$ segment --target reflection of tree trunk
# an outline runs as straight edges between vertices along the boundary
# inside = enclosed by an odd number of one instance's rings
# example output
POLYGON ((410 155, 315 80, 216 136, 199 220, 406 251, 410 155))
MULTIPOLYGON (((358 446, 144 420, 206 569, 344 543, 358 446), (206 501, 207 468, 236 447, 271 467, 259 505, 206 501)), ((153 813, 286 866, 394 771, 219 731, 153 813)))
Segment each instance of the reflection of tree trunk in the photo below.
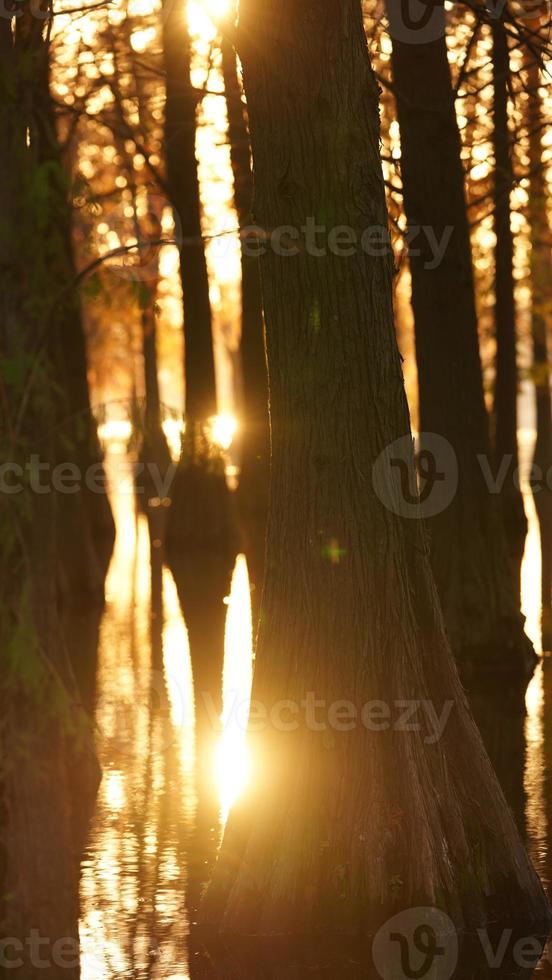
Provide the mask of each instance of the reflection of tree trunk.
MULTIPOLYGON (((24 942, 34 929, 50 941, 43 957, 51 962, 53 944, 58 940, 77 942, 79 861, 98 781, 97 765, 90 747, 75 751, 75 742, 82 739, 87 721, 73 704, 74 690, 58 620, 55 581, 51 574, 54 546, 51 501, 32 502, 35 512, 25 542, 25 559, 32 563, 32 576, 22 586, 31 590, 30 607, 18 607, 28 634, 13 634, 19 656, 26 665, 23 678, 12 668, 4 679, 8 684, 0 690, 2 717, 2 755, 0 849, 2 855, 3 893, 0 905, 0 923, 3 936, 13 936, 24 942)), ((59 967, 41 968, 30 961, 27 947, 23 954, 25 978, 58 978, 59 967)), ((79 976, 77 968, 62 971, 70 978, 79 976)))
POLYGON ((180 251, 180 269, 184 306, 186 417, 189 426, 201 424, 216 412, 216 393, 208 275, 201 228, 199 183, 195 150, 196 116, 197 97, 190 79, 191 43, 187 23, 187 4, 166 0, 162 17, 163 33, 163 49, 166 79, 165 126, 165 153, 168 189, 175 216, 176 237, 183 236, 180 251))
MULTIPOLYGON (((241 354, 244 394, 244 413, 240 445, 242 450, 241 471, 238 493, 238 504, 244 531, 244 541, 252 591, 253 619, 256 626, 264 569, 265 532, 268 500, 269 452, 268 393, 260 280, 258 259, 249 253, 252 247, 251 241, 242 238, 241 270, 242 274, 241 294, 242 302, 241 335, 241 354)), ((236 55, 229 41, 223 37, 221 44, 223 73, 228 115, 228 134, 234 182, 234 198, 239 227, 243 230, 252 222, 251 213, 253 193, 249 138, 245 106, 238 76, 236 55)))
POLYGON ((543 114, 539 90, 540 78, 538 65, 531 54, 528 74, 529 100, 528 111, 530 174, 529 199, 529 218, 531 230, 532 337, 533 343, 533 379, 535 387, 536 415, 536 441, 533 458, 533 465, 541 475, 533 482, 535 503, 540 530, 542 565, 541 585, 542 605, 542 646, 544 651, 552 651, 552 489, 546 475, 552 473, 552 411, 550 387, 550 373, 545 306, 547 302, 551 268, 551 237, 546 212, 546 190, 542 157, 543 114))
POLYGON ((492 19, 493 55, 493 137, 495 164, 494 171, 494 228, 496 237, 495 254, 495 306, 496 370, 494 408, 494 449, 497 468, 505 458, 511 459, 500 496, 515 587, 519 592, 520 575, 527 525, 521 492, 516 484, 514 474, 518 466, 517 421, 517 401, 518 379, 516 341, 516 314, 514 293, 513 256, 514 251, 510 211, 510 196, 513 180, 508 119, 509 50, 503 19, 492 19))
POLYGON ((224 602, 230 591, 231 567, 227 559, 216 553, 205 551, 179 555, 171 559, 171 568, 177 588, 181 608, 188 632, 193 675, 196 721, 196 727, 204 742, 215 738, 218 733, 218 723, 222 708, 222 679, 226 609, 224 602))
POLYGON ((513 687, 497 686, 493 678, 489 684, 474 684, 469 686, 467 691, 469 704, 482 736, 487 751, 507 801, 514 815, 520 835, 525 838, 525 802, 524 779, 525 745, 524 728, 526 719, 525 702, 525 692, 522 687, 513 687))
POLYGON ((431 43, 411 44, 394 40, 392 62, 400 128, 405 209, 410 226, 428 226, 438 240, 448 241, 442 260, 432 269, 432 256, 422 233, 412 245, 420 253, 410 255, 419 383, 420 423, 422 448, 432 449, 431 433, 441 434, 455 450, 459 468, 458 488, 449 506, 428 521, 431 537, 431 558, 451 645, 464 670, 525 672, 532 663, 531 645, 524 634, 518 596, 507 573, 507 550, 499 503, 486 484, 480 459, 490 467, 490 448, 479 351, 471 255, 458 130, 443 21, 443 36, 431 43))
MULTIPOLYGON (((442 625, 421 522, 398 517, 370 488, 373 463, 399 437, 410 446, 410 426, 392 314, 392 258, 358 249, 347 260, 328 251, 318 258, 305 249, 292 259, 268 250, 261 260, 271 398, 272 457, 266 569, 252 699, 269 711, 276 704, 290 709, 250 735, 257 764, 255 780, 231 813, 201 918, 216 929, 235 934, 368 932, 396 910, 437 901, 461 928, 477 922, 546 919, 547 906, 466 705, 442 625), (351 728, 351 709, 377 697, 388 707, 405 698, 454 703, 447 724, 430 746, 421 731, 400 734, 395 725, 376 733, 357 720, 351 728), (348 701, 346 731, 333 715, 336 701, 348 701), (324 705, 317 711, 308 692, 324 705)), ((242 0, 240 30, 255 172, 257 221, 265 228, 304 226, 314 207, 322 209, 328 226, 351 225, 358 234, 388 225, 380 158, 377 84, 368 57, 359 1, 320 5, 316 0, 242 0)), ((414 477, 414 461, 409 451, 409 476, 414 477)))
MULTIPOLYGON (((200 943, 190 946, 190 980, 329 980, 362 980, 380 975, 376 970, 371 944, 355 937, 347 937, 345 942, 330 933, 297 941, 290 937, 273 936, 259 940, 251 939, 236 941, 232 937, 200 943)), ((496 961, 490 962, 489 951, 478 936, 466 938, 461 944, 453 976, 492 980, 497 976, 496 961)), ((534 967, 521 967, 519 951, 526 935, 508 931, 502 938, 499 976, 513 980, 529 980, 534 974, 534 967)), ((393 954, 398 948, 395 941, 390 944, 386 959, 381 963, 381 976, 404 977, 421 972, 424 966, 415 971, 409 960, 393 954)), ((414 913, 411 920, 423 929, 422 919, 414 913)), ((543 953, 544 939, 536 941, 536 949, 543 953)), ((539 958, 531 953, 527 959, 534 962, 539 958)), ((440 956, 438 962, 443 964, 448 961, 440 956)), ((414 951, 416 939, 409 946, 414 951)), ((404 918, 402 925, 404 929, 408 920, 404 918)))

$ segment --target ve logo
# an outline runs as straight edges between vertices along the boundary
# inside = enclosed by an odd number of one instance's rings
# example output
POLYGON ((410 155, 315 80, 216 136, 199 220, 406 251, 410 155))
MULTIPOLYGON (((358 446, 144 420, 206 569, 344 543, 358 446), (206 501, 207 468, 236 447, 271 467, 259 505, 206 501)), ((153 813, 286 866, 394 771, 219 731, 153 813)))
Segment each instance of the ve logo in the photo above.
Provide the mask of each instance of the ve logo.
POLYGON ((372 954, 375 967, 383 980, 449 980, 455 969, 458 957, 458 941, 453 923, 446 914, 432 907, 419 907, 406 910, 389 919, 375 935, 372 947, 372 954))
POLYGON ((392 38, 396 41, 413 44, 421 44, 434 41, 445 34, 445 19, 444 6, 442 0, 386 0, 385 7, 389 22, 389 32, 392 38))
POLYGON ((413 439, 409 436, 400 437, 383 450, 374 462, 372 474, 374 491, 386 508, 401 516, 409 518, 429 518, 445 510, 453 500, 458 486, 458 466, 455 452, 449 442, 439 434, 422 432, 419 436, 420 448, 415 456, 413 439))

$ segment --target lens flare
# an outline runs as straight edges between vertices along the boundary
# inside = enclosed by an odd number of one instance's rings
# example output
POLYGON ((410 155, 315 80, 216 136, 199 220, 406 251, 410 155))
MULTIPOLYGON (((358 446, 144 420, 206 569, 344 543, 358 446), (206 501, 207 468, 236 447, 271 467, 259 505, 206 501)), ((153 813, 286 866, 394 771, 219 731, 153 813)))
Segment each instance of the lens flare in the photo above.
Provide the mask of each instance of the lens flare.
POLYGON ((225 413, 213 417, 210 421, 210 428, 212 441, 222 449, 227 450, 231 445, 236 432, 238 425, 236 418, 232 414, 225 413))

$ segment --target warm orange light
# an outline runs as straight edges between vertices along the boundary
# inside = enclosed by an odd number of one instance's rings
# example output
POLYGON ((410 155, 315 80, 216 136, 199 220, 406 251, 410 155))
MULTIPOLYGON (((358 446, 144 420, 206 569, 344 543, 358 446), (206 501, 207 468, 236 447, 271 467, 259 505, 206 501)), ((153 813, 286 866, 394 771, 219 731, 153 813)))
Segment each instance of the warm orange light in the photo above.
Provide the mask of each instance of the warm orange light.
POLYGON ((232 579, 225 633, 225 655, 223 685, 223 731, 215 752, 215 775, 221 803, 222 821, 226 820, 230 808, 246 787, 251 775, 251 762, 246 741, 247 721, 252 679, 252 626, 249 581, 246 561, 244 555, 238 555, 232 579))
POLYGON ((230 0, 189 0, 187 14, 188 12, 188 21, 191 33, 204 39, 208 38, 212 35, 215 24, 229 15, 232 7, 230 0))
POLYGON ((227 412, 213 417, 209 421, 212 441, 222 449, 227 450, 231 445, 238 426, 236 418, 227 412))

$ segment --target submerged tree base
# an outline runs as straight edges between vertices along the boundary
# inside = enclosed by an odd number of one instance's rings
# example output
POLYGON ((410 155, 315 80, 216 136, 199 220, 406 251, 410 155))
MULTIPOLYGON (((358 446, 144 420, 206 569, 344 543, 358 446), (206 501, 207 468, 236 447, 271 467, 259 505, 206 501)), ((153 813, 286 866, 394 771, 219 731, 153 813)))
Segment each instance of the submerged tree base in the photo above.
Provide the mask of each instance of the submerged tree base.
POLYGON ((236 554, 238 539, 233 497, 228 489, 222 461, 206 458, 189 460, 184 457, 179 464, 171 488, 171 503, 167 535, 167 545, 169 556, 187 551, 204 549, 223 555, 236 554))
MULTIPOLYGON (((393 262, 388 249, 375 256, 354 248, 348 258, 298 247, 294 255, 267 250, 261 260, 269 376, 272 457, 266 568, 253 686, 250 737, 253 771, 249 790, 230 813, 219 856, 201 913, 201 922, 231 936, 311 935, 326 931, 349 936, 374 932, 392 915, 411 907, 434 906, 449 916, 455 930, 464 931, 494 923, 548 926, 550 912, 541 884, 527 856, 469 710, 446 636, 422 521, 402 516, 400 476, 390 460, 377 494, 372 480, 376 461, 389 461, 389 448, 400 441, 409 482, 415 486, 414 452, 392 310, 393 262)), ((360 0, 323 4, 316 0, 241 0, 240 55, 249 110, 256 188, 255 216, 260 228, 304 228, 312 215, 323 214, 331 227, 354 226, 359 241, 368 229, 387 227, 380 154, 377 82, 368 59, 360 0)))
POLYGON ((308 980, 365 980, 372 977, 441 976, 477 976, 478 980, 506 975, 511 980, 531 975, 544 950, 545 934, 539 933, 528 937, 527 932, 511 931, 505 945, 503 933, 490 929, 481 935, 465 934, 459 936, 454 928, 447 930, 445 918, 433 909, 418 909, 405 912, 398 921, 392 922, 370 938, 354 940, 348 937, 345 947, 342 938, 322 933, 299 941, 282 936, 263 940, 233 940, 228 937, 217 941, 201 932, 192 934, 190 964, 190 980, 308 980), (412 939, 415 928, 427 929, 428 946, 421 951, 412 939))

